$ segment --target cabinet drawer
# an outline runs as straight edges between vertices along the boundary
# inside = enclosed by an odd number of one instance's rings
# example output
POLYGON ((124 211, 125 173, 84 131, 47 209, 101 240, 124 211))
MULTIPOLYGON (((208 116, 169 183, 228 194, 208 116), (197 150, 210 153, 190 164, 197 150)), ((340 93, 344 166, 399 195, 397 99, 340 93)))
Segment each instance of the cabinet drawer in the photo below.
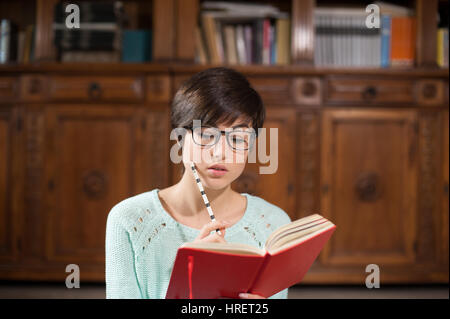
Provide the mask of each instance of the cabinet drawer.
POLYGON ((252 87, 259 93, 265 104, 272 104, 276 105, 281 104, 291 104, 295 103, 292 95, 291 82, 289 78, 281 77, 247 77, 252 87))
POLYGON ((326 79, 325 88, 326 86, 325 102, 330 104, 351 103, 382 103, 386 102, 395 103, 414 103, 414 96, 413 92, 414 82, 409 80, 369 79, 338 77, 331 77, 326 79))
POLYGON ((12 100, 16 97, 17 93, 17 82, 16 78, 12 77, 0 77, 0 103, 3 101, 8 101, 12 100))
POLYGON ((142 79, 138 77, 99 77, 77 76, 51 76, 49 86, 49 98, 55 100, 111 101, 128 101, 130 102, 142 100, 143 96, 142 79))

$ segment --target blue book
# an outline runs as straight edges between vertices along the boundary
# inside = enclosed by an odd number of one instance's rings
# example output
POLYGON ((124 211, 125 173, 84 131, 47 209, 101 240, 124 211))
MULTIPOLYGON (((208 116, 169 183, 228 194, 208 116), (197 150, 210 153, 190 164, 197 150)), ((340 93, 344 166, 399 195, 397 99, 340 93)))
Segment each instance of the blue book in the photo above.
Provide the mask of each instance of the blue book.
POLYGON ((151 30, 124 30, 122 36, 122 61, 125 62, 137 63, 142 62, 146 62, 151 60, 152 42, 152 37, 151 30))
POLYGON ((276 20, 275 20, 271 22, 270 33, 271 31, 271 59, 270 64, 276 65, 276 54, 277 56, 276 47, 276 41, 277 43, 276 34, 276 20))
POLYGON ((391 55, 390 57, 391 49, 390 45, 391 37, 391 16, 389 15, 381 15, 381 67, 389 67, 391 63, 391 55))

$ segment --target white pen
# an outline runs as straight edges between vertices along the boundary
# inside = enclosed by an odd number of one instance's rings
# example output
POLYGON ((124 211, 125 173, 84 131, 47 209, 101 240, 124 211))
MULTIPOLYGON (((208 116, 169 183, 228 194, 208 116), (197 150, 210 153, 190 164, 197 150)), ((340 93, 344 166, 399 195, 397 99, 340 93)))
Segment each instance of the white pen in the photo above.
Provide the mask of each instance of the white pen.
MULTIPOLYGON (((212 221, 215 221, 215 217, 211 207, 209 201, 203 188, 203 186, 196 170, 193 162, 190 162, 191 167, 198 187, 202 196, 204 202, 206 206, 208 212, 212 221)), ((215 229, 217 230, 215 231, 221 235, 221 233, 219 229, 215 229)))

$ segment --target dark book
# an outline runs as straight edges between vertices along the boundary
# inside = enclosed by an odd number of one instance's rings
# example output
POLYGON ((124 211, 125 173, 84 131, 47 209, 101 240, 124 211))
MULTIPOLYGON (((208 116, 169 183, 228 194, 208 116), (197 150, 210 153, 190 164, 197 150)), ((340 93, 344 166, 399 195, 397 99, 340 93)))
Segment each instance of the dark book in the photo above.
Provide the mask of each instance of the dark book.
MULTIPOLYGON (((118 19, 120 8, 116 2, 78 2, 77 4, 80 9, 80 23, 87 22, 116 22, 118 19)), ((57 4, 54 9, 54 22, 59 23, 65 23, 67 16, 71 13, 65 11, 67 6, 72 3, 63 1, 57 4)))

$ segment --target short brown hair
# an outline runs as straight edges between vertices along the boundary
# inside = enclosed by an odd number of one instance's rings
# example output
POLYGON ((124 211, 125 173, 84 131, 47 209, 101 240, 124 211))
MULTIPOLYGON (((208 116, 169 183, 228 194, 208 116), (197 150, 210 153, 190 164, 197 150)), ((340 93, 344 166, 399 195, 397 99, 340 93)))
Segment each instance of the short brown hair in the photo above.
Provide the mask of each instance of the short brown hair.
POLYGON ((251 86, 247 79, 239 72, 233 69, 224 67, 217 67, 215 68, 210 68, 195 74, 181 85, 176 93, 172 102, 171 117, 171 122, 172 128, 192 126, 194 120, 201 120, 202 125, 216 126, 221 123, 225 125, 230 125, 238 118, 242 116, 258 135, 258 128, 262 128, 265 118, 265 108, 262 100, 260 96, 251 86))

